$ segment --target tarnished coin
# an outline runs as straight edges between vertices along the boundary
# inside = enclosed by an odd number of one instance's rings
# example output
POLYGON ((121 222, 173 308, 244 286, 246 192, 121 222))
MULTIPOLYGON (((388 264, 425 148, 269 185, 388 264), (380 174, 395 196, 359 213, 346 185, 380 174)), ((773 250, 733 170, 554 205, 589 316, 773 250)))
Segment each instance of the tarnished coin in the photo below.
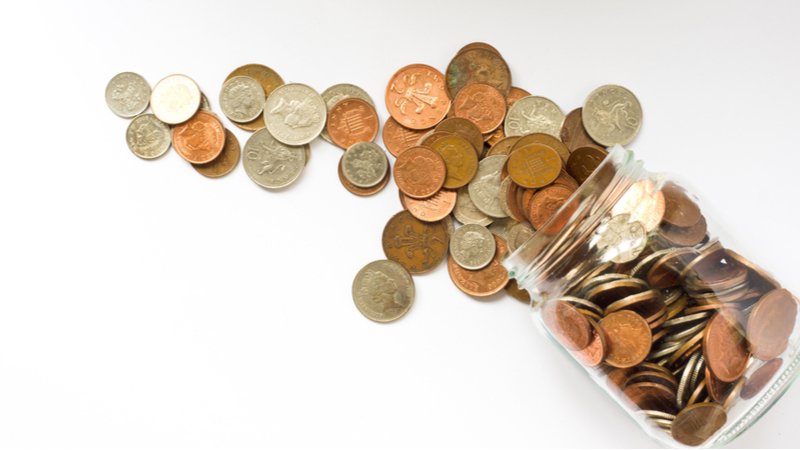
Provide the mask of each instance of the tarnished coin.
POLYGON ((380 183, 388 172, 388 160, 383 150, 380 146, 372 142, 359 142, 350 146, 345 152, 342 158, 342 166, 343 174, 347 180, 357 187, 366 188, 372 187, 380 183))
POLYGON ((567 201, 573 193, 573 191, 563 186, 557 185, 551 185, 534 193, 529 206, 528 215, 531 224, 536 230, 541 230, 545 225, 567 201))
POLYGON ((478 157, 470 143, 461 136, 452 134, 439 138, 429 145, 435 151, 443 158, 446 168, 446 177, 443 187, 449 189, 456 189, 466 185, 472 180, 476 173, 478 168, 478 157))
POLYGON ((284 144, 273 137, 268 129, 264 128, 255 132, 246 142, 243 153, 243 166, 248 176, 257 184, 268 189, 277 189, 286 187, 298 179, 304 168, 306 159, 306 150, 304 146, 292 146, 284 144))
POLYGON ((689 196, 686 191, 674 183, 670 182, 665 184, 661 191, 665 200, 665 212, 663 216, 664 222, 673 226, 685 228, 693 226, 701 219, 702 215, 699 206, 689 196))
POLYGON ((606 150, 595 147, 581 147, 572 151, 567 162, 567 172, 579 183, 583 184, 600 164, 603 162, 608 153, 606 150))
POLYGON ((401 192, 401 202, 406 209, 415 217, 426 222, 435 222, 447 218, 454 208, 457 201, 457 194, 455 190, 441 189, 434 195, 425 199, 417 199, 407 196, 401 192))
POLYGON ((645 248, 647 243, 647 234, 644 227, 640 222, 632 220, 629 214, 621 214, 611 218, 607 223, 599 227, 597 231, 598 235, 598 239, 596 245, 604 255, 603 258, 617 263, 625 263, 633 260, 640 255, 645 248))
POLYGON ((598 88, 589 94, 582 110, 582 120, 587 133, 597 142, 607 147, 618 144, 625 145, 633 141, 641 128, 642 118, 642 111, 640 103, 633 93, 623 87, 614 85, 606 85, 598 88))
POLYGON ((568 302, 560 300, 555 300, 546 303, 543 307, 542 316, 544 322, 548 329, 558 341, 568 349, 572 351, 579 351, 585 349, 591 342, 593 337, 591 324, 585 315, 580 312, 568 302))
POLYGON ((444 184, 446 177, 446 166, 444 161, 438 153, 426 147, 418 146, 405 151, 398 156, 393 169, 394 179, 400 191, 413 198, 426 198, 435 194, 444 184))
POLYGON ((724 382, 733 382, 740 378, 745 372, 750 357, 742 328, 744 321, 743 314, 737 310, 731 309, 724 309, 714 314, 704 330, 703 347, 703 353, 706 363, 715 377, 724 382))
POLYGON ((450 239, 450 253, 457 264, 465 269, 472 270, 478 270, 488 265, 492 260, 495 254, 496 248, 495 240, 491 232, 484 226, 475 224, 467 224, 455 230, 450 239))
POLYGON ((405 210, 394 215, 388 222, 383 230, 382 241, 383 250, 388 259, 398 262, 411 274, 425 273, 436 267, 444 258, 447 252, 449 238, 446 227, 443 222, 425 222, 416 218, 409 212, 405 210))
POLYGON ((402 68, 393 75, 386 89, 385 100, 387 108, 390 114, 400 125, 413 129, 425 129, 433 127, 445 117, 450 108, 451 102, 446 90, 444 76, 435 68, 422 64, 412 64, 402 68))
POLYGON ((193 80, 185 75, 175 74, 166 77, 159 81, 152 90, 150 102, 153 112, 162 122, 172 125, 183 123, 193 117, 198 110, 201 102, 201 93, 199 88, 193 80))
POLYGON ((681 410, 672 423, 671 432, 673 438, 680 443, 689 446, 698 446, 704 443, 726 423, 727 419, 727 415, 723 407, 715 403, 703 402, 705 403, 696 403, 681 410))
POLYGON ((152 114, 143 114, 134 118, 130 123, 126 132, 126 141, 129 149, 137 156, 144 159, 152 159, 160 157, 169 149, 171 142, 171 132, 169 126, 160 121, 152 114))
MULTIPOLYGON (((351 84, 343 83, 334 85, 323 91, 321 95, 326 104, 328 120, 330 120, 331 110, 337 103, 345 99, 352 98, 357 98, 365 101, 374 108, 374 102, 368 93, 361 88, 351 84)), ((329 135, 326 127, 322 131, 320 136, 329 143, 333 143, 329 135)))
POLYGON ((788 346, 789 339, 794 329, 797 317, 798 307, 797 300, 787 289, 776 289, 765 294, 758 302, 750 313, 747 323, 747 336, 753 356, 764 361, 776 358, 782 354, 788 346))
MULTIPOLYGON (((254 79, 259 82, 266 96, 269 96, 273 90, 279 86, 284 84, 283 80, 275 71, 268 67, 260 64, 248 64, 239 67, 233 71, 226 77, 226 81, 237 76, 247 76, 254 79)), ((240 128, 249 131, 255 131, 265 127, 264 119, 264 115, 260 115, 252 121, 244 123, 233 123, 240 128)))
POLYGON ((528 188, 540 188, 549 185, 560 175, 562 167, 562 161, 558 153, 553 149, 547 146, 536 144, 531 144, 514 150, 508 158, 508 172, 513 181, 520 186, 528 188))
POLYGON ((236 166, 240 159, 241 151, 239 142, 235 135, 229 130, 225 128, 225 143, 222 152, 213 160, 204 164, 192 164, 195 170, 206 177, 215 178, 221 177, 231 172, 236 166))
POLYGON ((459 91, 453 101, 453 116, 468 119, 476 125, 482 134, 490 133, 499 127, 502 123, 506 113, 506 100, 502 93, 490 85, 478 83, 473 83, 465 86, 459 91))
POLYGON ((620 368, 633 367, 644 361, 650 351, 652 343, 652 336, 650 327, 646 320, 636 313, 629 310, 624 310, 609 314, 600 320, 599 325, 604 332, 609 346, 605 361, 609 366, 620 368))
POLYGON ((502 218, 507 216, 500 206, 499 196, 502 179, 501 174, 507 158, 504 154, 485 158, 479 162, 478 170, 473 180, 468 184, 469 195, 475 206, 483 213, 491 217, 498 218, 502 218))
POLYGON ((545 133, 558 138, 565 118, 564 114, 560 108, 553 102, 546 98, 538 96, 528 96, 517 101, 508 111, 505 120, 504 130, 506 136, 520 136, 532 133, 545 133))
POLYGON ((175 149, 180 156, 190 163, 199 164, 210 162, 219 156, 224 147, 226 134, 224 127, 217 117, 213 113, 198 111, 191 119, 177 126, 172 129, 172 139, 175 149))
POLYGON ((429 130, 413 130, 400 125, 394 118, 389 117, 384 124, 383 133, 383 142, 389 152, 396 157, 401 153, 409 148, 416 146, 420 138, 429 130))
POLYGON ((742 399, 749 399, 754 397, 760 393, 769 383, 782 365, 782 358, 776 358, 766 362, 749 376, 744 384, 740 394, 742 399))
POLYGON ((379 119, 374 107, 366 101, 358 98, 347 98, 335 104, 329 111, 326 129, 329 137, 334 144, 346 149, 356 143, 373 141, 377 135, 379 126, 379 119))
POLYGON ((561 140, 568 148, 570 152, 582 147, 594 147, 601 148, 602 146, 591 138, 584 128, 582 116, 582 108, 577 108, 566 115, 564 123, 561 130, 560 136, 561 140))
POLYGON ((495 255, 490 264, 483 268, 478 270, 468 270, 463 268, 456 263, 452 255, 448 256, 448 272, 451 279, 458 289, 471 296, 480 298, 490 296, 502 290, 507 284, 509 279, 507 270, 502 266, 501 262, 505 257, 507 253, 506 241, 494 234, 496 248, 495 255))
POLYGON ((486 84, 492 86, 505 96, 509 93, 511 86, 511 75, 507 64, 497 51, 481 47, 471 47, 460 52, 452 59, 447 68, 447 93, 451 99, 455 98, 461 89, 470 84, 477 83, 486 84))
POLYGON ((325 127, 327 110, 325 103, 320 95, 313 89, 307 85, 296 83, 290 83, 278 87, 268 96, 264 109, 264 119, 267 128, 275 139, 287 145, 302 145, 310 142, 320 134, 321 130, 325 127))
POLYGON ((116 75, 110 80, 106 87, 105 94, 106 103, 111 110, 120 117, 128 118, 133 117, 145 111, 150 101, 151 89, 146 80, 141 76, 132 72, 124 72, 116 75))
POLYGON ((266 98, 264 91, 260 83, 254 79, 246 76, 236 76, 225 81, 221 90, 219 100, 222 111, 231 121, 240 123, 252 121, 262 114, 266 98))
POLYGON ((477 224, 487 226, 492 223, 492 219, 477 208, 471 199, 469 192, 468 187, 463 187, 458 190, 457 195, 456 204, 453 213, 456 219, 463 224, 477 224))
POLYGON ((471 121, 467 119, 459 117, 450 117, 439 123, 435 128, 435 132, 446 132, 458 135, 467 140, 472 146, 479 158, 484 146, 483 136, 477 126, 471 121))
POLYGON ((413 303, 415 292, 413 280, 407 271, 398 263, 388 260, 377 260, 366 265, 360 270, 353 281, 352 294, 354 302, 359 311, 368 319, 381 323, 390 322, 398 319, 407 313, 413 303))
POLYGON ((663 193, 656 189, 655 183, 649 179, 645 179, 636 182, 631 185, 620 200, 612 207, 612 215, 626 214, 630 214, 631 220, 641 222, 647 232, 654 230, 660 224, 665 212, 665 199, 663 193))

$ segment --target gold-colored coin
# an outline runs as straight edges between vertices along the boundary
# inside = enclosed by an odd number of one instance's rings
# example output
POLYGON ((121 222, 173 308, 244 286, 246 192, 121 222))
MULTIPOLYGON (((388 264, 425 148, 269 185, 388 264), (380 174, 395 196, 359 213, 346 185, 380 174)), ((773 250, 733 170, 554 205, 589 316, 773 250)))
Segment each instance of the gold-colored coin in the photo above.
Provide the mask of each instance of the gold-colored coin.
POLYGON ((447 252, 449 238, 446 226, 443 221, 435 222, 425 222, 416 218, 409 211, 405 210, 394 215, 388 222, 383 231, 382 244, 384 252, 388 259, 398 262, 411 274, 417 274, 427 272, 436 267, 444 258, 447 252))
POLYGON ((508 159, 508 172, 514 182, 521 186, 528 188, 540 188, 548 185, 554 181, 561 173, 562 161, 557 152, 553 149, 547 146, 539 144, 532 144, 521 148, 518 148, 511 153, 508 159))
POLYGON ((430 144, 431 148, 440 154, 445 161, 446 169, 446 176, 443 188, 456 189, 467 185, 472 179, 477 171, 478 163, 478 157, 475 152, 473 146, 464 138, 458 135, 452 134, 448 134, 435 140, 430 144))

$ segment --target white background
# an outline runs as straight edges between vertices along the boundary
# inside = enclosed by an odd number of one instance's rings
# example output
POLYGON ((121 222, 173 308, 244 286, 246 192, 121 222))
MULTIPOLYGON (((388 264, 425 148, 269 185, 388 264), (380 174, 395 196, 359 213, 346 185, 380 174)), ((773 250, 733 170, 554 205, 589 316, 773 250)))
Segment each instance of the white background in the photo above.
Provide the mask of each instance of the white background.
MULTIPOLYGON (((411 312, 400 322, 380 326, 361 317, 349 296, 352 278, 363 264, 382 257, 380 238, 384 222, 400 208, 394 184, 373 198, 356 198, 341 187, 335 170, 341 151, 320 140, 313 142, 311 162, 297 184, 282 193, 267 192, 250 181, 240 166, 226 179, 206 180, 173 152, 156 161, 142 161, 129 152, 123 139, 127 122, 109 112, 103 98, 106 82, 119 71, 137 71, 152 83, 173 72, 193 76, 218 110, 217 94, 226 74, 241 64, 256 62, 271 66, 287 80, 307 83, 320 91, 340 81, 361 85, 373 96, 385 121, 383 93, 390 74, 405 64, 422 62, 444 70, 451 56, 468 41, 487 41, 499 49, 510 64, 514 85, 555 100, 567 113, 598 85, 616 83, 629 87, 642 101, 646 121, 633 147, 650 169, 678 173, 701 193, 709 213, 751 258, 768 267, 798 293, 798 137, 800 3, 794 2, 401 2, 184 2, 52 4, 17 2, 5 7, 0 20, 2 67, 0 193, 0 447, 160 447, 215 448, 275 446, 397 447, 477 447, 648 446, 654 443, 533 326, 526 307, 510 297, 481 302, 461 294, 450 281, 444 264, 430 275, 415 277, 417 296, 411 312)), ((797 424, 800 390, 795 388, 734 446, 800 446, 797 424)), ((233 129, 243 144, 249 134, 233 129)))

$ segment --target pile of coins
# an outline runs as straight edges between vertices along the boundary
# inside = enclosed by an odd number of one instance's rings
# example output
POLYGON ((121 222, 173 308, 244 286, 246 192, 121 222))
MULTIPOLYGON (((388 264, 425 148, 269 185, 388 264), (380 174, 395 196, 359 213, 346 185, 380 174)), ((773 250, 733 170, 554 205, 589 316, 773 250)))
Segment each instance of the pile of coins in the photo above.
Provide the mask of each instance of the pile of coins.
POLYGON ((445 74, 426 64, 412 64, 399 69, 390 79, 384 97, 390 116, 383 129, 383 144, 396 159, 393 172, 403 210, 392 217, 383 229, 382 246, 387 260, 368 264, 355 278, 352 295, 359 310, 370 319, 385 323, 399 318, 409 310, 414 299, 404 294, 402 306, 394 302, 388 314, 384 300, 413 282, 407 275, 395 284, 370 284, 366 281, 382 278, 377 276, 364 277, 365 272, 375 275, 380 268, 415 275, 431 271, 446 258, 451 281, 464 293, 480 299, 505 290, 520 301, 529 302, 528 292, 519 289, 500 262, 524 243, 551 218, 608 154, 604 147, 632 142, 641 127, 642 109, 636 97, 627 89, 611 85, 599 87, 587 97, 585 104, 565 115, 553 101, 512 85, 510 69, 498 50, 486 43, 470 43, 458 51, 449 64, 445 74))
POLYGON ((583 277, 571 280, 566 295, 548 302, 543 307, 542 318, 554 337, 582 363, 606 375, 610 387, 653 424, 669 432, 678 443, 692 446, 701 445, 726 423, 728 410, 740 399, 750 399, 762 392, 781 367, 783 354, 794 330, 798 307, 797 299, 767 273, 749 260, 709 237, 705 218, 696 202, 679 185, 669 182, 659 189, 651 179, 635 182, 615 206, 610 219, 598 229, 599 237, 595 245, 602 251, 620 248, 607 263, 598 264, 583 277))

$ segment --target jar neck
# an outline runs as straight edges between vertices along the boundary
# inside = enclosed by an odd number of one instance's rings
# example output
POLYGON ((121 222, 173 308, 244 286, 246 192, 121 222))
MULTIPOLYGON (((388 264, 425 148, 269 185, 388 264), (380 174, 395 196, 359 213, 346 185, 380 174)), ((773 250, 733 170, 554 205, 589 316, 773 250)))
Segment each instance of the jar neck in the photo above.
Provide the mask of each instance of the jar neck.
POLYGON ((632 152, 617 145, 610 149, 609 153, 603 161, 548 222, 537 231, 532 238, 504 260, 503 264, 511 278, 515 278, 519 286, 530 293, 533 305, 564 294, 573 284, 612 259, 614 255, 606 255, 591 243, 596 230, 609 215, 612 208, 634 183, 649 176, 641 161, 635 160, 632 152))

